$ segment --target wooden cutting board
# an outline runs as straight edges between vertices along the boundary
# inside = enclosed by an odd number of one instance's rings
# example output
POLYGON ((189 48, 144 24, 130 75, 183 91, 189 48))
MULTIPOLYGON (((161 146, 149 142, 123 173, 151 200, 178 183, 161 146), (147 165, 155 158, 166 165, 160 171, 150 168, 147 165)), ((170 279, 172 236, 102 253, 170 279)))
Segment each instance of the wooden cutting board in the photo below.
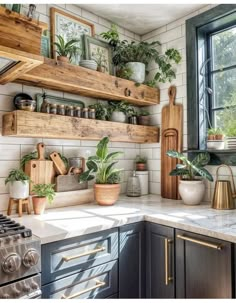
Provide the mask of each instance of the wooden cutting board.
POLYGON ((165 154, 169 150, 175 150, 180 152, 182 151, 183 133, 183 107, 181 104, 175 105, 176 87, 171 85, 168 91, 169 99, 169 104, 163 107, 162 112, 162 118, 161 147, 161 195, 163 198, 174 199, 179 199, 178 188, 178 177, 169 176, 170 171, 174 169, 178 163, 179 163, 177 159, 170 158, 165 154))
POLYGON ((65 165, 59 154, 56 152, 54 152, 50 154, 50 157, 54 164, 54 167, 57 173, 57 174, 61 175, 65 175, 67 172, 66 166, 65 165))
POLYGON ((44 156, 45 146, 42 142, 37 144, 38 155, 38 159, 36 160, 31 160, 26 163, 25 168, 25 172, 30 178, 32 182, 30 184, 30 194, 32 194, 32 188, 34 184, 49 184, 53 183, 54 174, 53 163, 53 162, 49 160, 45 160, 44 156))

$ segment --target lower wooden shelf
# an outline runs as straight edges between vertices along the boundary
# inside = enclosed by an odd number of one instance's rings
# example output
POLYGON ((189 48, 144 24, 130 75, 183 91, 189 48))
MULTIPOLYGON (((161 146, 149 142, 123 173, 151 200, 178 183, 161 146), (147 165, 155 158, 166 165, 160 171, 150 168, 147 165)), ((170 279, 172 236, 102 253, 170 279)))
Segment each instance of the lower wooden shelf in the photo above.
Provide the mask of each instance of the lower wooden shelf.
POLYGON ((3 136, 28 137, 53 138, 84 140, 99 140, 105 136, 109 136, 111 141, 122 142, 145 143, 155 143, 159 142, 159 128, 154 126, 148 126, 136 125, 121 123, 106 121, 88 119, 56 115, 34 112, 30 112, 18 110, 19 111, 9 112, 3 116, 3 136))

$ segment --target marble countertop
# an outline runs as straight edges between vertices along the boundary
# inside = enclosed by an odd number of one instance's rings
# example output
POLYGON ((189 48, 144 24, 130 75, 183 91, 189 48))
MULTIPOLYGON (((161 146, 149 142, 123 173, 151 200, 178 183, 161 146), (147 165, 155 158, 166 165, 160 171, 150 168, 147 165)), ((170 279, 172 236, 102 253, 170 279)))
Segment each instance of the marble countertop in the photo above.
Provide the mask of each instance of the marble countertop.
POLYGON ((100 206, 95 203, 46 210, 44 215, 25 215, 20 218, 14 215, 14 220, 19 222, 27 227, 32 229, 34 235, 40 238, 42 244, 100 231, 127 224, 145 220, 145 221, 157 223, 201 234, 236 243, 236 210, 213 210, 210 205, 205 203, 197 206, 186 206, 180 201, 164 199, 157 195, 151 195, 139 197, 128 197, 121 195, 116 204, 108 207, 100 206))

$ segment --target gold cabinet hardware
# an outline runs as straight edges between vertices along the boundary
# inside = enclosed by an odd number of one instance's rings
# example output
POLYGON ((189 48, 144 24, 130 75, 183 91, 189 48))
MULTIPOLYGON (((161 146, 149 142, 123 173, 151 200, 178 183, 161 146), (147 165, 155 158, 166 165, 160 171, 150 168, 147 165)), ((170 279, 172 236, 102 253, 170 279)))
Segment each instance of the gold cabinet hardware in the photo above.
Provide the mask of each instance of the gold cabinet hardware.
POLYGON ((165 285, 168 285, 170 281, 174 280, 173 279, 173 277, 169 276, 169 246, 172 242, 173 241, 167 238, 164 239, 165 249, 165 285))
POLYGON ((218 250, 222 250, 222 244, 214 244, 204 241, 200 240, 185 236, 179 235, 177 235, 177 238, 187 241, 191 242, 204 246, 218 250))
POLYGON ((62 294, 61 299, 72 299, 81 295, 85 293, 99 288, 105 285, 106 283, 104 282, 100 282, 102 281, 97 280, 95 285, 86 289, 83 290, 75 294, 68 296, 63 295, 62 294))
POLYGON ((82 253, 78 255, 72 256, 66 256, 62 257, 63 261, 67 262, 75 259, 80 258, 84 256, 85 256, 99 252, 104 251, 105 249, 105 247, 101 247, 87 252, 82 253))

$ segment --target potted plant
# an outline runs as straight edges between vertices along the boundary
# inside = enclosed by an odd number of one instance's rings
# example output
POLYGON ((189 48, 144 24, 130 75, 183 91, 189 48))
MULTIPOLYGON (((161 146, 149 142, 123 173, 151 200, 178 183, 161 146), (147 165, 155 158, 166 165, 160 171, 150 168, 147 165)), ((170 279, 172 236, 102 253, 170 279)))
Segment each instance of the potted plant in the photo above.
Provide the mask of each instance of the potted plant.
POLYGON ((135 159, 136 166, 136 170, 139 171, 146 171, 147 169, 147 158, 143 156, 137 155, 135 159))
POLYGON ((54 188, 55 184, 35 184, 32 189, 32 191, 35 195, 32 198, 34 212, 36 215, 40 215, 44 213, 46 202, 52 203, 53 200, 55 195, 55 192, 53 188, 54 188))
POLYGON ((138 115, 138 124, 141 125, 149 125, 150 123, 150 113, 146 110, 142 110, 144 109, 140 110, 139 114, 138 115))
POLYGON ((66 43, 64 39, 61 35, 56 35, 57 39, 58 37, 58 42, 54 42, 54 44, 57 48, 56 51, 58 55, 57 58, 57 60, 62 61, 68 63, 70 60, 71 62, 72 57, 77 55, 79 53, 80 49, 81 48, 77 46, 77 43, 81 40, 77 39, 72 39, 70 40, 66 43))
POLYGON ((91 56, 93 60, 97 63, 97 71, 101 72, 105 72, 108 71, 108 63, 107 59, 105 55, 105 49, 100 48, 98 47, 95 52, 92 52, 91 56))
POLYGON ((150 43, 142 41, 138 42, 133 41, 129 43, 127 40, 120 40, 118 32, 116 26, 112 25, 111 29, 108 31, 100 34, 113 48, 113 61, 114 65, 122 69, 124 66, 129 68, 132 72, 130 79, 136 82, 141 83, 145 82, 145 74, 146 68, 149 63, 153 61, 158 65, 158 71, 153 78, 156 83, 157 81, 162 82, 171 81, 175 76, 175 72, 172 65, 173 63, 178 64, 181 60, 181 56, 178 50, 174 49, 167 49, 163 55, 157 50, 157 46, 161 45, 159 41, 154 41, 150 43))
POLYGON ((224 149, 224 135, 221 129, 219 128, 212 128, 208 129, 207 145, 207 149, 224 149))
POLYGON ((118 122, 125 123, 127 122, 127 118, 135 114, 134 108, 131 105, 124 101, 118 102, 114 102, 110 101, 109 103, 108 110, 108 115, 110 120, 114 122, 118 122))
POLYGON ((97 148, 96 155, 88 157, 87 164, 88 170, 83 173, 79 176, 79 182, 83 182, 91 180, 96 177, 94 187, 95 199, 99 205, 113 205, 119 197, 120 189, 120 176, 122 169, 114 168, 114 165, 118 162, 113 160, 117 159, 123 152, 115 152, 109 153, 108 150, 109 137, 105 137, 98 143, 97 148))
POLYGON ((96 103, 96 104, 89 105, 89 108, 94 109, 95 109, 95 115, 96 119, 101 120, 107 120, 108 118, 108 111, 107 106, 104 106, 106 105, 100 103, 96 103))
POLYGON ((211 174, 203 167, 207 165, 210 159, 209 153, 205 152, 206 153, 200 153, 191 161, 186 158, 183 154, 173 150, 168 150, 167 155, 173 158, 176 158, 182 161, 182 164, 177 164, 176 168, 170 172, 170 176, 181 176, 183 180, 179 180, 179 193, 185 205, 195 205, 200 204, 204 196, 205 190, 205 186, 202 178, 212 182, 213 178, 211 174), (200 176, 202 179, 200 179, 196 176, 200 176))
POLYGON ((23 170, 19 169, 14 169, 10 171, 8 176, 5 180, 5 184, 8 184, 9 182, 9 193, 11 198, 18 199, 25 199, 29 197, 29 184, 30 178, 25 174, 23 170))

